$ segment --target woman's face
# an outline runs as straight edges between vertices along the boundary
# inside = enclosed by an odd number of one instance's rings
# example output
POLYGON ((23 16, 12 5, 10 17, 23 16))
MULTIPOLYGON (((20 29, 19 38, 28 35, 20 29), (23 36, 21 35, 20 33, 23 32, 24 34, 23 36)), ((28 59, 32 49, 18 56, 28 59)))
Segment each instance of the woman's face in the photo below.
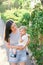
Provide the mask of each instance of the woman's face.
POLYGON ((17 29, 17 27, 15 23, 14 22, 11 26, 12 33, 13 31, 14 33, 17 29))

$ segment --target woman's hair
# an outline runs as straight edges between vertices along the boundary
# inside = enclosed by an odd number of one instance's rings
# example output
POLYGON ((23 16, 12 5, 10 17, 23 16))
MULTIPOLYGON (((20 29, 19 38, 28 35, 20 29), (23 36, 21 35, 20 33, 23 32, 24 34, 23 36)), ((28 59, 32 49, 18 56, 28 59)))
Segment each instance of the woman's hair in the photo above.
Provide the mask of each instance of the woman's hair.
POLYGON ((9 35, 12 31, 11 30, 11 26, 13 22, 12 20, 8 20, 6 24, 5 33, 5 39, 8 43, 9 35))

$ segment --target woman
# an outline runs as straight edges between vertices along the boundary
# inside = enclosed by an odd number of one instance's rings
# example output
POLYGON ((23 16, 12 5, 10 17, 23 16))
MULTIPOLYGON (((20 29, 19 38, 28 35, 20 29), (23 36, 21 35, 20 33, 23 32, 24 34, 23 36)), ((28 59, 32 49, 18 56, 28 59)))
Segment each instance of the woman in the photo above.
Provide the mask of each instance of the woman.
MULTIPOLYGON (((25 48, 26 47, 18 46, 17 47, 20 36, 20 34, 18 29, 15 23, 11 20, 9 20, 6 24, 5 37, 5 41, 7 42, 6 45, 8 49, 12 48, 13 50, 15 48, 17 50, 21 50, 25 48)), ((10 54, 10 50, 8 53, 8 59, 11 64, 12 65, 17 65, 18 62, 20 65, 25 65, 26 63, 25 62, 26 58, 26 54, 25 53, 22 55, 21 56, 19 52, 18 51, 16 57, 11 57, 10 54), (24 58, 25 58, 25 59, 24 60, 24 58)), ((12 52, 12 51, 11 50, 11 52, 12 52)))

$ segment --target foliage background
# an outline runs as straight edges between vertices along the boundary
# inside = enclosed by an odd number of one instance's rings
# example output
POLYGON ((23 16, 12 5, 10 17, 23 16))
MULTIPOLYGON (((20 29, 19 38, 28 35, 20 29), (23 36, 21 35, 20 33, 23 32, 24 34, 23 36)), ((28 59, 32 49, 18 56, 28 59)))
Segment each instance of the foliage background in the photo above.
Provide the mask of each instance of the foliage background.
POLYGON ((30 43, 28 46, 28 47, 32 52, 33 55, 37 61, 36 63, 39 65, 43 65, 43 5, 42 0, 41 1, 39 0, 0 0, 0 18, 4 20, 2 21, 4 21, 6 25, 7 20, 10 19, 14 20, 14 21, 17 25, 19 28, 22 24, 23 25, 27 26, 27 33, 31 34, 30 35, 31 42, 30 43))

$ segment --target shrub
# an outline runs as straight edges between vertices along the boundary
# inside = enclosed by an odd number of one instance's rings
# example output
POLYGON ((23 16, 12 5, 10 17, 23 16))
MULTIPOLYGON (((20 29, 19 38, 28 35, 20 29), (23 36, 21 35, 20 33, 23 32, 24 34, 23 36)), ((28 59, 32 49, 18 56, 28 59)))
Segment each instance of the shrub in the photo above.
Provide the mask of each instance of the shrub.
POLYGON ((31 19, 32 23, 31 28, 31 42, 29 46, 29 47, 33 53, 33 56, 36 58, 38 65, 43 65, 43 43, 41 39, 43 39, 43 29, 42 31, 43 27, 43 9, 39 9, 41 8, 37 9, 33 9, 35 10, 31 13, 31 19), (40 33, 42 36, 40 40, 40 33))
POLYGON ((20 21, 21 24, 22 22, 22 25, 28 25, 29 27, 30 15, 29 13, 24 13, 20 21))

